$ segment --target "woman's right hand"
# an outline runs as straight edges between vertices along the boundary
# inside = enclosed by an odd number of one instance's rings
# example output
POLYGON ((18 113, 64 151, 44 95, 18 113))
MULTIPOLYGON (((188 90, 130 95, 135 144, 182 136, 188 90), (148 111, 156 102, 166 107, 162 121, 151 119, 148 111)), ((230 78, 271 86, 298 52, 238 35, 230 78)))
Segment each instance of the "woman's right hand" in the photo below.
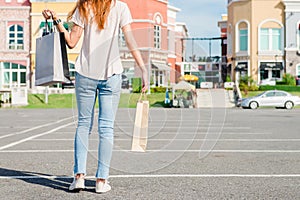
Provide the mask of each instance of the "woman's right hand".
POLYGON ((43 10, 42 13, 43 17, 47 20, 47 19, 51 19, 52 17, 52 11, 51 11, 47 9, 43 10))

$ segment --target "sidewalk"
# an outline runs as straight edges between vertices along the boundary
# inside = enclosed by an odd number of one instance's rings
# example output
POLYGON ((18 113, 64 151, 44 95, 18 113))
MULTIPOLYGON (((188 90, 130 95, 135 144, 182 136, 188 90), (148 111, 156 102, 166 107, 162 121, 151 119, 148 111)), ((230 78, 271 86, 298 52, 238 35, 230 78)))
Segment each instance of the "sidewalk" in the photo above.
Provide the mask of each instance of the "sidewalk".
POLYGON ((230 108, 234 107, 233 91, 232 90, 216 89, 197 89, 197 107, 200 108, 230 108))

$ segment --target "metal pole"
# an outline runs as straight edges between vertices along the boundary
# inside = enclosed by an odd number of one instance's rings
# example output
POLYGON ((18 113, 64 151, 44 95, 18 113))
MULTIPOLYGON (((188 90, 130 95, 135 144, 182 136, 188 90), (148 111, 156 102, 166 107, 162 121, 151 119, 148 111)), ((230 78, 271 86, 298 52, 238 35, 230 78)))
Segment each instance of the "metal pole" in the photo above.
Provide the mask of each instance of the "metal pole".
POLYGON ((49 86, 46 86, 45 91, 45 104, 48 104, 48 98, 49 90, 48 92, 49 86))

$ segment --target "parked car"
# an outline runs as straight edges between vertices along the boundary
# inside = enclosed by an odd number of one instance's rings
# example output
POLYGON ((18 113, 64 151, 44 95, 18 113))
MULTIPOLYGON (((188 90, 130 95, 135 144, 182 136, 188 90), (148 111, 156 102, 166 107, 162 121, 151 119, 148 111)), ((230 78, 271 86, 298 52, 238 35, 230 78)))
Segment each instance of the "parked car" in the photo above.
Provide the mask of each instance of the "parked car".
POLYGON ((282 108, 291 109, 296 105, 300 105, 300 97, 298 96, 294 96, 291 94, 287 92, 279 90, 270 90, 262 93, 256 96, 242 99, 240 100, 240 104, 242 108, 248 108, 255 109, 261 106, 269 106, 278 108, 282 108))
POLYGON ((128 77, 124 74, 122 74, 122 88, 125 89, 129 89, 129 81, 128 77))

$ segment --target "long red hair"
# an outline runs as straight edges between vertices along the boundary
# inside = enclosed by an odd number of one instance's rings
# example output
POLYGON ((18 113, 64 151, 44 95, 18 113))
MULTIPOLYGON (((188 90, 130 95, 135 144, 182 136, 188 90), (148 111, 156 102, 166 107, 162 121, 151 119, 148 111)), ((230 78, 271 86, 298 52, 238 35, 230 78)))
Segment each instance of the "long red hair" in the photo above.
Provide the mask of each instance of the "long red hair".
POLYGON ((86 21, 84 22, 89 22, 89 10, 91 10, 93 12, 94 16, 91 22, 94 23, 96 23, 99 29, 100 30, 104 29, 105 24, 109 13, 112 1, 113 0, 78 0, 76 5, 74 9, 68 14, 68 20, 70 20, 76 9, 77 8, 78 8, 80 15, 86 21))

